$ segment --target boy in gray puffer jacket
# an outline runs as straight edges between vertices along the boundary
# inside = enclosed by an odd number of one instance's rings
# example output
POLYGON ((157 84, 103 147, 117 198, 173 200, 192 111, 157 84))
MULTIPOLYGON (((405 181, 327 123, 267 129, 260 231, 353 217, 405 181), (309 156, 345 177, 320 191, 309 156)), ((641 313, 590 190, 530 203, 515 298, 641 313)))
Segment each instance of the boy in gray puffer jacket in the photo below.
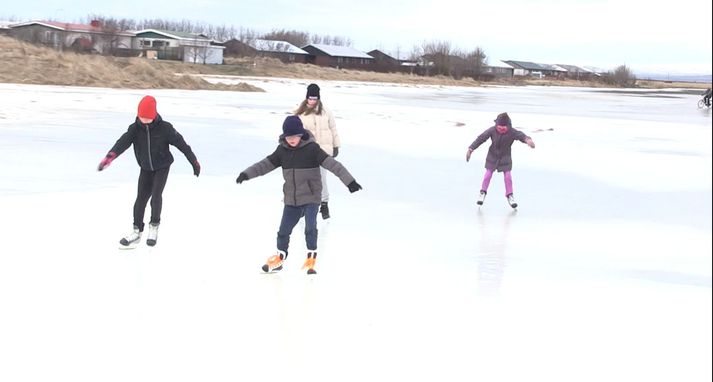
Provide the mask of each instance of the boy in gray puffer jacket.
POLYGON ((320 166, 335 174, 348 188, 353 193, 362 188, 342 164, 322 150, 309 132, 305 130, 299 116, 288 116, 283 123, 283 133, 279 138, 279 144, 275 151, 264 159, 252 165, 240 173, 236 181, 239 184, 246 180, 267 174, 278 167, 282 167, 284 200, 283 214, 277 236, 277 254, 270 257, 262 268, 264 272, 280 271, 287 256, 291 232, 301 218, 305 216, 305 236, 308 253, 303 268, 307 268, 307 274, 317 273, 314 269, 317 253, 317 216, 321 200, 322 184, 320 170, 320 166))

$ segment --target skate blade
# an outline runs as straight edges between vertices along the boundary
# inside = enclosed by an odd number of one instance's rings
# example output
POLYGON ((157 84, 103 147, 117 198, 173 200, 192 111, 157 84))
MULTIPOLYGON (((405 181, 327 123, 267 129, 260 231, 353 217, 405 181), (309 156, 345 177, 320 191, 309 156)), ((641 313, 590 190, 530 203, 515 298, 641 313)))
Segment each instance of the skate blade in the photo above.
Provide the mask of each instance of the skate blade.
POLYGON ((135 244, 126 245, 119 244, 118 249, 123 250, 131 250, 136 249, 139 245, 139 243, 135 243, 135 244))
POLYGON ((283 267, 282 265, 270 270, 267 264, 266 264, 261 267, 262 274, 272 274, 279 273, 281 270, 282 272, 283 267))

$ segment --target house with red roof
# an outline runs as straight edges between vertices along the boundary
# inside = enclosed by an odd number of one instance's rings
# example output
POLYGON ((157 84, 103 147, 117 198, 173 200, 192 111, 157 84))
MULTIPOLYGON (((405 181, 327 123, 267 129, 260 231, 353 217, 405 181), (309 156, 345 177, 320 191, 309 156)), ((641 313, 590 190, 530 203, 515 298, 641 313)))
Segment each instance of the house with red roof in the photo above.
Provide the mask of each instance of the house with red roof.
POLYGON ((90 24, 78 24, 53 21, 29 21, 10 25, 9 35, 20 40, 47 45, 59 50, 70 49, 86 52, 94 52, 102 54, 107 54, 119 49, 131 49, 133 33, 125 31, 120 31, 108 26, 101 25, 98 21, 94 21, 90 24))

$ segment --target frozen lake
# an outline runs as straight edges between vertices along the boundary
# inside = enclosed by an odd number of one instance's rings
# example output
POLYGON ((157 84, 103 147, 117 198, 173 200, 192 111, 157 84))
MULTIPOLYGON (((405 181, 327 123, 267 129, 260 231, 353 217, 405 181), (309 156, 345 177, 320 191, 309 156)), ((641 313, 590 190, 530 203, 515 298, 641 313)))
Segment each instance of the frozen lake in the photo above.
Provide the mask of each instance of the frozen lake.
POLYGON ((712 185, 711 112, 696 109, 697 96, 683 91, 608 91, 580 88, 528 87, 465 88, 320 81, 322 100, 334 112, 342 143, 338 158, 365 189, 352 195, 334 176, 329 178, 331 219, 319 222, 318 276, 307 276, 300 269, 305 253, 303 224, 296 226, 285 270, 280 274, 262 275, 259 268, 273 252, 282 207, 280 171, 236 186, 237 173, 273 152, 283 119, 304 98, 307 80, 211 77, 210 81, 244 81, 263 88, 265 93, 162 90, 151 91, 0 84, 0 202, 3 245, 0 261, 0 381, 283 381, 366 381, 370 380, 491 381, 711 381, 711 273, 712 185), (130 231, 138 170, 131 148, 100 174, 95 167, 134 118, 138 101, 145 93, 157 97, 159 113, 183 135, 202 163, 200 179, 177 149, 165 193, 158 246, 120 252, 116 243, 130 231), (465 163, 466 147, 505 110, 515 126, 534 138, 536 149, 514 143, 514 192, 520 207, 515 212, 506 204, 502 174, 495 173, 485 205, 476 206, 488 141, 465 163))

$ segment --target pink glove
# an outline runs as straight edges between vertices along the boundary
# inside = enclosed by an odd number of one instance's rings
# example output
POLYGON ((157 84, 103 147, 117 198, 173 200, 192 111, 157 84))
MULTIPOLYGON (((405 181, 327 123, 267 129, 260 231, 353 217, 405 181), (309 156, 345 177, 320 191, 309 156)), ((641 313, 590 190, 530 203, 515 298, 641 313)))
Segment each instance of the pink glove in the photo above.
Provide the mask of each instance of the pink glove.
POLYGON ((116 158, 117 154, 113 152, 109 152, 101 161, 96 170, 101 171, 110 165, 112 161, 116 158))

